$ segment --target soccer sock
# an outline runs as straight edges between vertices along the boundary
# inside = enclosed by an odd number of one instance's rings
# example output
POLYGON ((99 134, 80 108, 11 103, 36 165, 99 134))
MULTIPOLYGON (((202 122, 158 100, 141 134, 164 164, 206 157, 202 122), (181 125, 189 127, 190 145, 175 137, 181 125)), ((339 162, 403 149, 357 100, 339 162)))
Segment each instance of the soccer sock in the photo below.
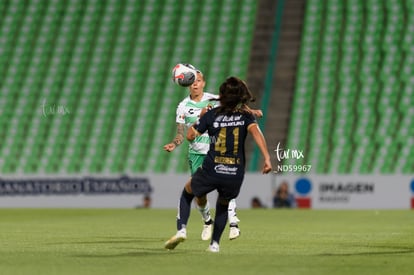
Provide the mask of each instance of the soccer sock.
POLYGON ((227 212, 228 204, 224 205, 220 203, 218 198, 216 206, 216 212, 215 216, 213 233, 211 243, 212 245, 215 240, 218 244, 220 240, 220 239, 226 225, 228 216, 227 212))
POLYGON ((209 222, 207 221, 211 220, 210 210, 210 206, 208 200, 206 204, 204 207, 201 207, 197 205, 197 208, 202 216, 202 218, 204 221, 205 222, 209 222))
POLYGON ((237 225, 238 221, 239 221, 236 214, 236 203, 235 199, 231 199, 228 206, 228 218, 231 226, 232 225, 237 225))
POLYGON ((190 215, 191 205, 191 201, 193 200, 194 196, 194 195, 187 192, 184 188, 179 201, 178 211, 177 220, 177 230, 181 230, 184 226, 185 227, 188 221, 190 215))

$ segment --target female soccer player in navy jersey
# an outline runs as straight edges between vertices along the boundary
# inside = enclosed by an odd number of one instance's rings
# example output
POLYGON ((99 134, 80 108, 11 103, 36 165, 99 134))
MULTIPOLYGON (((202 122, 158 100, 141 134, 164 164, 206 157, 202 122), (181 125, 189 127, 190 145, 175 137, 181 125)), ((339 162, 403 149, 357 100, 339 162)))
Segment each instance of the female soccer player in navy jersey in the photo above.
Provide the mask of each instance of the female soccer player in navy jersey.
MULTIPOLYGON (((193 193, 201 205, 206 199, 206 195, 213 190, 217 190, 218 194, 212 239, 209 246, 208 251, 215 252, 219 252, 219 245, 220 239, 228 219, 227 210, 229 201, 237 197, 240 191, 245 172, 245 154, 244 147, 247 134, 251 133, 264 158, 263 173, 269 173, 272 169, 270 158, 265 140, 253 115, 243 107, 252 101, 253 97, 246 84, 240 79, 236 77, 230 77, 220 86, 219 97, 220 106, 213 109, 200 118, 187 132, 187 138, 190 142, 203 133, 208 132, 209 137, 216 142, 210 144, 209 150, 201 168, 196 171, 191 180, 191 188, 193 193)), ((170 248, 172 249, 183 240, 178 237, 174 237, 169 240, 170 248)), ((179 217, 185 222, 189 217, 179 217)))

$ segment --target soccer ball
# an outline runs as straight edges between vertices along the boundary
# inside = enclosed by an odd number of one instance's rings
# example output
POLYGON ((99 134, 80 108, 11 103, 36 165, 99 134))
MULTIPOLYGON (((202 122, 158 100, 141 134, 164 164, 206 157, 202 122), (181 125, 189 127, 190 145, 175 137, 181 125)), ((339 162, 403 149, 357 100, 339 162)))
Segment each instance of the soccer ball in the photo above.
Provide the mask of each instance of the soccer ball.
POLYGON ((173 68, 172 73, 172 78, 173 82, 183 87, 187 87, 194 83, 195 79, 196 81, 197 74, 196 70, 194 66, 190 64, 186 64, 180 63, 173 68))

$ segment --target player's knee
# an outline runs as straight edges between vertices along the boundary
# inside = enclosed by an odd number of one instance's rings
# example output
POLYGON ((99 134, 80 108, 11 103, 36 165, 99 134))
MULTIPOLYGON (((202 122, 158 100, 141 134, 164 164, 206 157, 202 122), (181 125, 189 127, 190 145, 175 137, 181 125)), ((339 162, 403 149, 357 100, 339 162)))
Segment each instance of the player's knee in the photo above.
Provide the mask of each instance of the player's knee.
POLYGON ((186 184, 185 186, 185 190, 190 194, 192 194, 191 181, 190 179, 186 184))
POLYGON ((207 196, 202 196, 204 197, 196 197, 196 201, 198 206, 203 207, 207 204, 207 196))

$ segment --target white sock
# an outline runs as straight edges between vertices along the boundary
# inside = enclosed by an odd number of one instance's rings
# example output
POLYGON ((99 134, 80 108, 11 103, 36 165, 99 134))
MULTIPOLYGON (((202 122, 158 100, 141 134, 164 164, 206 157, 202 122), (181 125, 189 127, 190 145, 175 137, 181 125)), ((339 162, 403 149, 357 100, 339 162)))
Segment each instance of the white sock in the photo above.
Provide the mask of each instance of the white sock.
POLYGON ((210 220, 211 219, 210 210, 210 206, 208 200, 206 204, 203 209, 197 205, 197 208, 202 216, 203 221, 206 222, 210 220))
POLYGON ((177 234, 182 234, 186 235, 187 234, 186 229, 186 228, 184 225, 178 232, 177 230, 177 234))
POLYGON ((237 224, 239 221, 238 217, 237 219, 236 208, 236 203, 235 199, 233 199, 229 202, 228 209, 228 216, 229 224, 232 225, 237 225, 237 224))

